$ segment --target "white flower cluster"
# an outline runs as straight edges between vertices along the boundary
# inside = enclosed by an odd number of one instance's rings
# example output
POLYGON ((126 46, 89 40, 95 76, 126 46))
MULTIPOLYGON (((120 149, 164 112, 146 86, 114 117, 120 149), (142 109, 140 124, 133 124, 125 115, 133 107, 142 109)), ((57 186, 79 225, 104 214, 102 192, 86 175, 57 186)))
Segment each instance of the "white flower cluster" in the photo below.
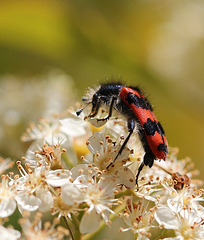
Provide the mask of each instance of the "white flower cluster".
MULTIPOLYGON (((118 217, 124 220, 125 227, 117 227, 122 232, 131 231, 135 239, 150 239, 159 237, 162 229, 166 229, 164 239, 204 239, 204 209, 200 203, 203 199, 203 190, 198 188, 202 181, 192 180, 196 173, 189 159, 177 161, 177 149, 170 149, 170 153, 166 161, 156 161, 152 168, 145 167, 140 176, 138 189, 134 182, 138 167, 143 160, 144 150, 136 131, 115 162, 107 169, 108 165, 114 160, 127 134, 126 120, 117 116, 111 119, 105 125, 98 128, 92 126, 89 122, 84 120, 85 115, 76 116, 74 111, 70 110, 66 113, 49 119, 41 119, 38 125, 32 124, 23 136, 23 141, 33 141, 22 160, 17 162, 18 174, 11 173, 3 175, 0 187, 0 217, 2 221, 7 217, 11 217, 17 208, 22 217, 19 221, 22 232, 1 226, 6 239, 34 239, 38 235, 40 239, 62 239, 68 235, 72 239, 82 239, 85 235, 87 240, 97 231, 102 231, 105 225, 110 225, 112 220, 118 217), (43 215, 57 217, 52 221, 43 223, 43 215), (59 220, 64 218, 66 227, 62 227, 59 220), (155 231, 158 235, 154 237, 155 231)), ((5 160, 0 162, 4 172, 10 162, 5 160)))
POLYGON ((25 151, 23 145, 19 140, 20 136, 25 129, 28 122, 32 121, 36 121, 42 116, 46 117, 61 112, 67 107, 75 105, 77 92, 72 78, 61 71, 53 69, 44 74, 31 77, 25 77, 18 78, 17 76, 8 74, 0 76, 0 153, 15 158, 19 158, 21 153, 25 151))

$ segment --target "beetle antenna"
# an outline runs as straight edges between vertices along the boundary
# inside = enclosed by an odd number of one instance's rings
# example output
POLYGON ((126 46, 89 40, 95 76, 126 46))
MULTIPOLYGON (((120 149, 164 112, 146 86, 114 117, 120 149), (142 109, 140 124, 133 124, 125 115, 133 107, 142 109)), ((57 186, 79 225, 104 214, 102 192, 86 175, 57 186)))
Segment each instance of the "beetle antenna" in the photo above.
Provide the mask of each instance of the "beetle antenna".
POLYGON ((91 102, 88 102, 86 105, 77 111, 76 110, 76 115, 79 116, 82 112, 91 102))

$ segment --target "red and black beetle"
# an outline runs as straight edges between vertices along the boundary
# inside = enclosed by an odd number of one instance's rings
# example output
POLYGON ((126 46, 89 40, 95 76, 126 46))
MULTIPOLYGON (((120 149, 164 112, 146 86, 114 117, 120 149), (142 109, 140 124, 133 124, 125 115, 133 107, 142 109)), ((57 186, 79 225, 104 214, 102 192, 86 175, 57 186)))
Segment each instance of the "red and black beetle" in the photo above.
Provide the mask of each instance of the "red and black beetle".
POLYGON ((122 152, 133 132, 137 124, 138 127, 139 135, 145 151, 144 159, 139 167, 138 172, 136 176, 136 183, 137 185, 139 175, 144 165, 148 166, 151 168, 153 164, 155 159, 161 159, 165 160, 168 152, 168 147, 167 142, 164 131, 160 123, 157 119, 153 112, 153 109, 151 105, 140 89, 137 87, 126 87, 119 83, 111 83, 107 84, 102 84, 95 93, 91 96, 91 100, 89 102, 85 97, 83 101, 87 101, 86 105, 81 109, 77 111, 77 116, 82 112, 84 108, 90 104, 92 104, 92 108, 91 112, 88 117, 93 119, 97 114, 100 108, 104 104, 109 107, 109 112, 106 118, 98 119, 96 120, 101 121, 107 121, 112 115, 112 110, 114 109, 124 115, 127 119, 127 125, 129 133, 122 145, 118 153, 112 163, 107 166, 107 169, 115 162, 117 158, 122 152))

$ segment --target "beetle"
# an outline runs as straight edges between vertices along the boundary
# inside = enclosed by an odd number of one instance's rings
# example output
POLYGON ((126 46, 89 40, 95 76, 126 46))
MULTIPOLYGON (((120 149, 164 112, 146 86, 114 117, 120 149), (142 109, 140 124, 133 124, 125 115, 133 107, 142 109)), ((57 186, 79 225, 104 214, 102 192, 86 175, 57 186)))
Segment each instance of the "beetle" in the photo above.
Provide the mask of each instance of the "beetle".
POLYGON ((122 152, 127 143, 134 131, 137 125, 139 134, 145 153, 143 161, 140 165, 136 177, 136 183, 138 187, 138 181, 139 175, 145 165, 146 166, 153 167, 154 160, 159 159, 165 160, 168 152, 168 146, 164 131, 160 123, 157 119, 153 112, 153 109, 150 103, 147 99, 142 92, 139 87, 128 86, 124 86, 120 83, 108 83, 100 85, 96 91, 88 98, 83 98, 84 101, 86 101, 86 105, 75 113, 79 116, 83 110, 90 104, 92 104, 92 108, 90 114, 87 116, 90 118, 94 118, 99 111, 100 107, 104 104, 108 106, 109 110, 108 114, 105 118, 97 119, 97 121, 108 121, 112 114, 113 109, 119 112, 126 117, 127 121, 128 135, 124 141, 122 145, 114 159, 107 167, 107 169, 116 161, 118 157, 122 152))

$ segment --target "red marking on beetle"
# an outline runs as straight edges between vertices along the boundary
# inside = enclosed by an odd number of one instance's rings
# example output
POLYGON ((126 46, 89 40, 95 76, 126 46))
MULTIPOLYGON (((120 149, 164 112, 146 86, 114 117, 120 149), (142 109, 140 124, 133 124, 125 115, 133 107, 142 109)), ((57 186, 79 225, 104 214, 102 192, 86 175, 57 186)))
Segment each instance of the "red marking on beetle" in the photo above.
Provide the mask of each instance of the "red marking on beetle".
MULTIPOLYGON (((141 108, 143 107, 138 107, 133 103, 129 104, 127 100, 127 95, 128 93, 132 93, 145 101, 146 101, 145 97, 140 93, 137 91, 127 87, 123 87, 121 90, 120 94, 120 98, 125 102, 127 106, 131 108, 143 128, 144 126, 144 125, 147 121, 147 119, 151 119, 154 122, 158 123, 157 119, 153 112, 153 111, 145 109, 141 108)), ((159 144, 163 144, 167 145, 167 141, 165 135, 161 135, 160 133, 156 132, 155 133, 153 136, 146 135, 147 140, 150 147, 152 151, 157 158, 165 160, 166 158, 167 153, 162 151, 158 151, 157 146, 158 148, 159 144)))

